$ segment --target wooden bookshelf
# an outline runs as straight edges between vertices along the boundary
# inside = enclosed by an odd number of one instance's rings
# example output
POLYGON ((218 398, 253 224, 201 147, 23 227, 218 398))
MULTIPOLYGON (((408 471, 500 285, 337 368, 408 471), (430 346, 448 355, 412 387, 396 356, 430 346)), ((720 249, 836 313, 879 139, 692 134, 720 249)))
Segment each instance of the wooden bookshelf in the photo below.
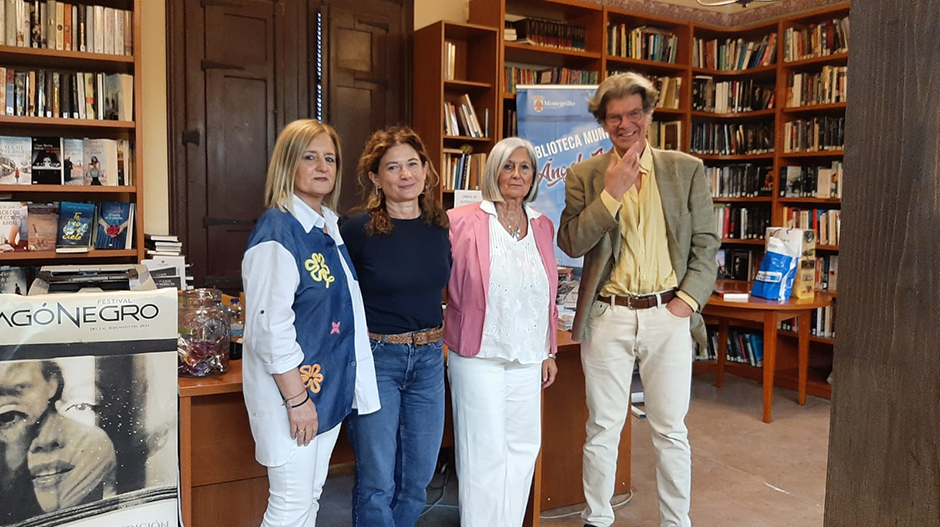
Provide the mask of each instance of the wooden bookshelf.
MULTIPOLYGON (((738 124, 771 123, 774 131, 773 152, 752 155, 716 155, 694 154, 709 166, 751 163, 771 170, 773 185, 772 195, 753 198, 713 198, 715 204, 766 207, 771 211, 772 225, 781 225, 783 207, 805 205, 839 209, 841 204, 838 198, 787 198, 780 196, 780 169, 786 166, 818 166, 842 159, 844 150, 783 153, 783 133, 785 122, 822 116, 844 116, 846 104, 842 103, 785 108, 788 74, 792 72, 815 72, 826 66, 846 66, 848 52, 784 62, 784 35, 787 28, 804 28, 811 24, 848 16, 848 2, 770 21, 735 27, 714 26, 667 18, 647 13, 575 0, 471 0, 468 24, 440 23, 416 32, 415 50, 416 64, 433 64, 445 35, 462 41, 486 39, 487 45, 475 44, 475 72, 486 71, 485 79, 479 74, 461 78, 495 87, 491 92, 486 86, 461 86, 459 80, 443 82, 435 68, 424 68, 416 72, 415 115, 416 127, 438 160, 444 145, 451 148, 469 145, 476 151, 485 151, 503 136, 505 109, 515 110, 515 96, 504 89, 503 67, 508 64, 535 68, 564 67, 598 72, 600 80, 609 72, 631 70, 647 75, 681 77, 678 109, 656 108, 653 120, 681 122, 680 149, 690 152, 693 121, 738 124), (758 81, 775 89, 774 108, 767 110, 720 114, 692 110, 692 80, 698 75, 712 76, 716 81, 758 81), (776 32, 776 59, 774 63, 741 70, 722 70, 693 66, 693 43, 695 38, 760 40, 776 32), (491 104, 492 137, 485 141, 462 138, 445 138, 441 126, 443 117, 438 109, 439 92, 468 92, 472 89, 487 96, 487 104, 491 104), (582 51, 557 49, 504 41, 502 32, 507 14, 559 21, 587 28, 586 50, 582 51), (628 58, 609 53, 609 24, 623 24, 627 30, 645 25, 668 30, 677 36, 679 45, 674 63, 628 58)), ((723 239, 726 248, 761 250, 764 240, 723 239)), ((813 340, 813 354, 828 349, 827 363, 831 364, 831 342, 813 340)), ((838 253, 838 247, 817 245, 817 250, 824 255, 838 253)), ((827 390, 814 390, 812 372, 809 393, 818 394, 827 390)), ((824 364, 818 372, 824 384, 826 374, 824 364)), ((788 354, 787 346, 783 345, 779 353, 788 354)), ((778 384, 788 382, 784 374, 778 384)))
POLYGON ((108 201, 135 203, 132 249, 108 250, 93 250, 83 253, 57 253, 53 251, 12 252, 0 253, 0 265, 40 266, 46 264, 62 264, 101 261, 112 263, 138 262, 145 257, 143 213, 143 152, 140 142, 142 136, 141 59, 141 7, 143 0, 90 0, 91 5, 101 5, 131 11, 133 55, 123 55, 24 47, 0 46, 0 66, 16 69, 45 69, 59 71, 74 71, 112 73, 125 73, 133 75, 133 121, 56 118, 0 115, 0 135, 4 136, 127 139, 134 145, 133 172, 125 175, 135 184, 122 186, 16 185, 0 185, 0 199, 7 201, 92 201, 98 203, 108 201))

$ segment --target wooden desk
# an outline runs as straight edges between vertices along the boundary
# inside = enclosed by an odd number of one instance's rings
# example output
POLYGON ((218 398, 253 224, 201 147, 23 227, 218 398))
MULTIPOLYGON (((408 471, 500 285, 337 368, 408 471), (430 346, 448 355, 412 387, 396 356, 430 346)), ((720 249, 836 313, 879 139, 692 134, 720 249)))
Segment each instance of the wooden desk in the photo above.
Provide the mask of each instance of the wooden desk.
MULTIPOLYGON (((223 375, 201 379, 179 378, 180 482, 183 520, 186 527, 258 527, 266 505, 268 492, 266 469, 255 461, 253 440, 243 399, 241 361, 232 361, 230 371, 223 375)), ((543 392, 542 449, 536 463, 534 479, 525 526, 538 527, 540 511, 583 502, 581 465, 587 415, 583 374, 580 361, 580 345, 572 341, 568 332, 559 332, 558 375, 553 386, 543 392)), ((615 494, 623 494, 631 489, 630 469, 631 435, 629 414, 621 439, 615 494)), ((354 462, 352 449, 343 437, 338 440, 330 465, 354 462)), ((453 445, 451 407, 448 393, 445 408, 444 447, 453 445)))
POLYGON ((805 406, 807 377, 809 359, 810 317, 813 309, 827 306, 832 300, 827 296, 818 294, 812 299, 790 299, 783 303, 751 296, 747 302, 735 302, 723 300, 720 295, 713 294, 701 313, 707 318, 711 317, 719 319, 719 348, 717 352, 717 361, 718 365, 716 387, 722 387, 726 360, 729 322, 733 320, 762 323, 764 344, 763 372, 763 421, 767 423, 771 422, 771 417, 778 333, 778 324, 783 321, 796 318, 798 322, 798 403, 805 406))

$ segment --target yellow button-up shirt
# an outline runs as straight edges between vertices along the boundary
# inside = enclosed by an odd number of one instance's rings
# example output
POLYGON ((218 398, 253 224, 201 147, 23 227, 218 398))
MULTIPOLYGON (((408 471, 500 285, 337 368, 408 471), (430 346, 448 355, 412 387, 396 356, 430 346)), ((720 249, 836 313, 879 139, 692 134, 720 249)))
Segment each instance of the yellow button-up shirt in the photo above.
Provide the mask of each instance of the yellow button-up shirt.
MULTIPOLYGON (((622 240, 618 262, 612 271, 609 281, 601 288, 602 296, 643 295, 677 288, 677 279, 669 256, 665 218, 652 160, 651 148, 647 144, 639 160, 641 188, 631 187, 618 201, 604 189, 600 197, 614 218, 619 217, 622 240)), ((677 295, 695 310, 699 307, 693 298, 679 290, 677 295)), ((615 147, 611 154, 620 157, 615 147)))

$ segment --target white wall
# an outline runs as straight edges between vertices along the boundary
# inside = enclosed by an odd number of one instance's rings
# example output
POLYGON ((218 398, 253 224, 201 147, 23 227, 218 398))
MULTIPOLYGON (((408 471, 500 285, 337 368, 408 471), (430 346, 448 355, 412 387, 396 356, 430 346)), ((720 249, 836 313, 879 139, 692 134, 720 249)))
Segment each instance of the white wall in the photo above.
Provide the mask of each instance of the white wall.
POLYGON ((167 234, 169 229, 167 124, 166 23, 165 0, 147 0, 141 2, 141 88, 143 128, 141 141, 137 146, 143 161, 144 200, 143 204, 145 233, 154 234, 167 234))
POLYGON ((466 22, 469 15, 469 0, 415 0, 414 7, 414 28, 419 29, 439 20, 445 20, 459 22, 466 22))

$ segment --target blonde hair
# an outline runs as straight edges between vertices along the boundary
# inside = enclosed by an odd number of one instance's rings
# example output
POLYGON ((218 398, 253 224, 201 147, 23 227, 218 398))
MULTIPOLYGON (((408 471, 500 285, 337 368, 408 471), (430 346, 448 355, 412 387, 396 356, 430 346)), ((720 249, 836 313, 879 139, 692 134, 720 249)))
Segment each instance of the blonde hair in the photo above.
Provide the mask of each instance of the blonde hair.
POLYGON ((504 200, 499 189, 499 177, 503 166, 515 150, 523 147, 527 152, 532 164, 533 176, 531 186, 523 200, 525 204, 533 201, 537 198, 539 184, 541 177, 538 170, 538 160, 533 145, 527 140, 517 137, 508 137, 495 144, 488 157, 481 183, 482 197, 486 200, 494 202, 503 202, 504 200))
POLYGON ((300 119, 289 123, 278 136, 269 165, 265 187, 265 206, 268 208, 276 206, 293 212, 293 199, 295 180, 302 156, 313 139, 322 134, 327 134, 334 144, 336 156, 336 174, 333 189, 324 197, 323 203, 334 211, 339 197, 342 176, 340 140, 335 128, 313 119, 300 119))
POLYGON ((599 85, 594 95, 588 102, 588 109, 602 126, 606 121, 607 105, 610 101, 620 99, 632 95, 640 95, 642 99, 642 108, 644 113, 651 114, 656 105, 659 96, 659 92, 650 80, 642 75, 632 72, 628 72, 610 76, 599 85))
POLYGON ((369 173, 379 174, 381 160, 390 149, 398 145, 406 145, 412 147, 418 155, 422 165, 426 165, 428 170, 424 189, 419 197, 421 216, 426 224, 443 228, 449 228, 448 218, 441 203, 439 187, 440 178, 428 156, 424 143, 414 130, 405 126, 392 126, 373 133, 369 139, 360 158, 358 168, 360 185, 367 196, 367 202, 364 208, 370 213, 370 219, 365 227, 366 234, 371 235, 377 233, 390 234, 394 226, 386 208, 384 192, 376 192, 369 173))

